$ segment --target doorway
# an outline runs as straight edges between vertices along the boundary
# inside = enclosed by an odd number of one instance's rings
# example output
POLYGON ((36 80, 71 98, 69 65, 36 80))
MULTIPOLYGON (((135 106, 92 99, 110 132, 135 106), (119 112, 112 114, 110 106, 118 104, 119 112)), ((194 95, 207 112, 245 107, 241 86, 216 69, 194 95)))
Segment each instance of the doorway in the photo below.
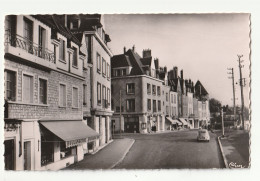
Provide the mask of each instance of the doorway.
POLYGON ((25 141, 24 144, 24 170, 31 170, 31 141, 25 141))
POLYGON ((5 170, 14 170, 14 139, 10 139, 12 140, 5 140, 4 143, 5 149, 4 156, 5 166, 5 170))

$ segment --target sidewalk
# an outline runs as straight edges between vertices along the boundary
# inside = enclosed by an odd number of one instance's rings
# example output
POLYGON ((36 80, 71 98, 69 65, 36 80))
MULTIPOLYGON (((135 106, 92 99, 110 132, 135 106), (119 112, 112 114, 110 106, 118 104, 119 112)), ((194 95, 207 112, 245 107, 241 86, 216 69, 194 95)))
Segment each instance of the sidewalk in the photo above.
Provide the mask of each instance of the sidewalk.
POLYGON ((86 155, 83 160, 68 167, 62 170, 84 170, 88 169, 92 170, 97 169, 110 169, 114 167, 123 160, 126 155, 132 146, 134 142, 134 140, 133 139, 129 139, 125 138, 127 139, 116 139, 108 145, 99 151, 95 154, 91 155, 86 155))
MULTIPOLYGON (((229 168, 248 168, 249 166, 249 133, 248 131, 238 130, 229 130, 225 131, 225 137, 220 139, 223 150, 227 164, 229 168)), ((222 132, 219 132, 215 133, 220 136, 222 132)))

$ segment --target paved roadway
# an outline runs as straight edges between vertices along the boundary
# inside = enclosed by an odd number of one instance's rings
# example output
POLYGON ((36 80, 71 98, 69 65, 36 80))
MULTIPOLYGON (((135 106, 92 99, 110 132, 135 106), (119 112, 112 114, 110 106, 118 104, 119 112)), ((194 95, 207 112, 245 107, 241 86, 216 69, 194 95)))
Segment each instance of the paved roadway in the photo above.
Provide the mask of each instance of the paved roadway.
POLYGON ((210 133, 211 138, 210 142, 197 142, 196 138, 197 134, 197 130, 186 130, 182 131, 172 132, 166 133, 145 135, 141 134, 131 134, 123 137, 127 137, 135 139, 135 143, 127 154, 123 161, 114 168, 117 169, 156 169, 185 168, 191 168, 195 169, 204 168, 224 168, 224 164, 221 155, 215 134, 210 133))

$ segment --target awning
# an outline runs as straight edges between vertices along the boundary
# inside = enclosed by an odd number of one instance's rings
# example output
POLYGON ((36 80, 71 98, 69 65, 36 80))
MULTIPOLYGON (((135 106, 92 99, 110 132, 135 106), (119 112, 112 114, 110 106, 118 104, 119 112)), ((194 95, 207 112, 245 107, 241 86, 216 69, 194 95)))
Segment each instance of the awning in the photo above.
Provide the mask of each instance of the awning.
POLYGON ((171 124, 183 124, 181 122, 177 120, 173 120, 172 118, 168 117, 166 117, 167 120, 171 122, 171 124))
POLYGON ((78 145, 86 141, 87 138, 91 139, 96 138, 100 135, 95 131, 86 125, 82 120, 77 120, 71 121, 61 120, 63 121, 58 120, 54 121, 52 120, 50 121, 40 121, 41 126, 42 125, 51 132, 66 142, 66 147, 70 147, 78 145))
POLYGON ((179 118, 179 119, 185 127, 185 125, 188 125, 187 121, 184 119, 183 118, 179 118))

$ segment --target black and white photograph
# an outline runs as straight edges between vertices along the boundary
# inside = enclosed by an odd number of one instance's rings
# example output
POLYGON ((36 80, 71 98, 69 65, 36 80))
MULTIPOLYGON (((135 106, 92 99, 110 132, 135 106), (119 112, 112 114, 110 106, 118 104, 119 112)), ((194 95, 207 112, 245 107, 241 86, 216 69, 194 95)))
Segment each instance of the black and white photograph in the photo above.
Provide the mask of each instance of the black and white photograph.
POLYGON ((255 180, 259 174, 259 148, 258 141, 260 125, 258 120, 259 78, 259 33, 260 29, 259 16, 255 0, 250 0, 246 3, 241 0, 220 1, 160 0, 122 1, 85 0, 64 1, 47 0, 34 2, 25 0, 19 3, 15 0, 1 1, 0 22, 0 50, 2 58, 0 62, 0 130, 0 180, 35 180, 39 181, 54 180, 110 180, 119 181, 192 180, 255 180))
POLYGON ((250 118, 249 96, 250 80, 250 13, 211 13, 205 14, 61 14, 5 15, 4 54, 4 158, 5 170, 85 170, 108 169, 186 169, 223 168, 250 168, 250 144, 250 118))

